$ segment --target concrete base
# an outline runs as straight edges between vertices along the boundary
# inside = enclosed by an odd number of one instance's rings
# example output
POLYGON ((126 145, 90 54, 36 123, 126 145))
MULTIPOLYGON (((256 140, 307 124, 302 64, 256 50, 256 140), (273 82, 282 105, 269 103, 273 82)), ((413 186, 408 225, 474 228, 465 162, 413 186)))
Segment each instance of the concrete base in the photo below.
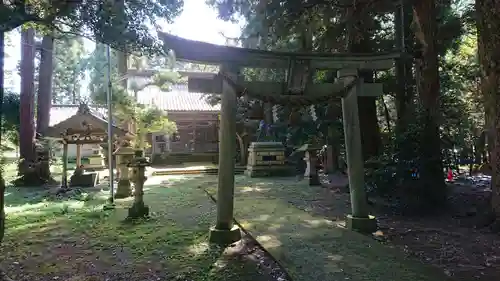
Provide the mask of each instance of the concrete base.
POLYGON ((371 233, 376 232, 378 227, 377 225, 377 221, 375 217, 370 215, 367 217, 362 218, 358 217, 354 217, 351 215, 347 215, 346 218, 346 226, 348 229, 367 234, 371 233))
POLYGON ((147 218, 149 215, 149 207, 147 206, 142 202, 143 203, 134 203, 128 210, 128 215, 127 219, 130 220, 142 218, 147 218))
POLYGON ((287 166, 247 166, 246 170, 244 172, 246 176, 251 177, 281 177, 293 175, 292 174, 293 169, 291 167, 287 166))
POLYGON ((128 180, 119 180, 117 187, 116 193, 115 194, 115 198, 119 199, 126 198, 130 197, 132 195, 132 191, 130 181, 128 180))
POLYGON ((212 243, 222 245, 228 245, 234 243, 238 241, 242 238, 241 232, 238 226, 234 225, 230 230, 224 229, 223 230, 212 227, 210 229, 209 238, 209 242, 212 243))

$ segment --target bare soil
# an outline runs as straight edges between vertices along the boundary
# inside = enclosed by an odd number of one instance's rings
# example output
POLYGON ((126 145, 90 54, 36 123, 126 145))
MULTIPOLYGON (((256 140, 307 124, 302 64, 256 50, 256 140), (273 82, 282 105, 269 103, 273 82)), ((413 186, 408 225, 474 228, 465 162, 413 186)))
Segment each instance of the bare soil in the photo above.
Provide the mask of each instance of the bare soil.
MULTIPOLYGON (((450 185, 449 207, 445 213, 438 216, 426 217, 407 217, 397 216, 374 208, 373 212, 378 218, 380 231, 374 236, 383 243, 399 248, 408 255, 416 257, 426 264, 431 264, 438 267, 454 280, 474 280, 487 281, 500 280, 500 235, 493 233, 487 226, 487 212, 490 193, 490 189, 469 185, 450 185)), ((331 184, 325 176, 322 180, 325 188, 325 193, 318 197, 313 211, 328 217, 337 219, 350 211, 350 204, 349 195, 343 188, 339 187, 337 179, 331 184)))

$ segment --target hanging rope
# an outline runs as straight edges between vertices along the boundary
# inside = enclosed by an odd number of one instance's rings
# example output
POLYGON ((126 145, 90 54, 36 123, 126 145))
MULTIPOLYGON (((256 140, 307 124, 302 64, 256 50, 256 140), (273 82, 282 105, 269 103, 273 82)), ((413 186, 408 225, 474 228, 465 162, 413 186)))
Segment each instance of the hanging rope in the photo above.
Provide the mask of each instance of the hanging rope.
MULTIPOLYGON (((226 72, 220 71, 218 75, 232 87, 236 91, 238 98, 246 95, 252 98, 278 105, 286 105, 296 107, 301 107, 308 106, 330 102, 332 100, 338 98, 338 95, 332 95, 333 93, 326 94, 321 96, 315 96, 313 97, 304 95, 303 93, 299 95, 288 95, 284 94, 276 95, 265 95, 247 91, 249 90, 236 83, 226 72)), ((346 95, 356 84, 358 82, 358 78, 357 78, 343 88, 339 93, 335 93, 336 94, 346 95)))

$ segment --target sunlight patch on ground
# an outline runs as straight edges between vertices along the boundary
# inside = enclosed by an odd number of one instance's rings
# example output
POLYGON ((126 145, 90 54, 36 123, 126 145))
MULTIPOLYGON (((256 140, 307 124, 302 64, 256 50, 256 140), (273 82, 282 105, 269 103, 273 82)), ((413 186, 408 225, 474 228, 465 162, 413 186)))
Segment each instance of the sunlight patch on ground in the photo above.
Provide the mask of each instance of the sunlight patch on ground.
POLYGON ((274 224, 268 227, 269 232, 270 231, 277 231, 283 226, 280 224, 274 224))
POLYGON ((7 214, 22 212, 27 212, 30 210, 39 210, 45 207, 46 207, 47 203, 43 202, 42 202, 35 204, 31 204, 27 203, 23 205, 19 206, 10 206, 6 205, 5 208, 6 215, 7 214))
POLYGON ((306 219, 305 221, 307 226, 310 227, 319 227, 327 225, 328 226, 335 226, 335 224, 333 221, 326 219, 316 219, 308 220, 306 219))
POLYGON ((333 255, 329 255, 326 257, 332 261, 341 261, 343 258, 344 257, 340 255, 336 255, 332 254, 333 255))
POLYGON ((243 193, 250 192, 262 192, 270 190, 268 189, 270 188, 266 188, 254 187, 247 186, 242 188, 238 191, 243 193))
POLYGON ((203 243, 194 244, 196 245, 191 245, 188 249, 189 252, 195 255, 200 255, 206 252, 209 248, 209 243, 205 242, 201 242, 203 243))
POLYGON ((52 196, 46 202, 38 202, 16 190, 6 198, 7 205, 11 204, 7 216, 7 231, 1 251, 2 255, 0 266, 8 267, 15 262, 19 263, 12 273, 16 280, 35 280, 40 274, 49 279, 68 280, 68 276, 82 277, 70 280, 205 280, 220 281, 227 280, 258 281, 262 279, 256 265, 241 259, 227 259, 222 251, 212 249, 208 243, 208 231, 215 219, 215 206, 199 188, 201 184, 206 183, 207 178, 192 176, 161 176, 149 178, 143 199, 150 209, 150 218, 133 222, 124 222, 134 197, 116 200, 116 209, 109 211, 102 211, 103 200, 109 196, 109 192, 96 192, 89 195, 75 195, 76 199, 52 196), (171 183, 168 189, 161 184, 154 185, 164 181, 171 183))
MULTIPOLYGON (((244 228, 279 261, 289 272, 293 280, 349 280, 353 281, 370 280, 405 280, 440 281, 445 279, 428 268, 415 261, 407 260, 392 249, 383 246, 369 237, 337 227, 342 221, 332 221, 314 212, 315 206, 319 196, 325 196, 324 188, 318 187, 312 187, 302 182, 297 182, 291 178, 287 181, 283 179, 250 179, 243 176, 235 176, 235 219, 245 222, 244 228), (258 188, 262 189, 267 188, 267 192, 248 192, 258 188)), ((217 189, 209 186, 207 190, 216 196, 217 189)))
POLYGON ((261 235, 256 237, 257 241, 259 241, 260 244, 266 248, 276 248, 281 246, 282 244, 279 239, 275 236, 271 235, 261 235))
POLYGON ((257 218, 255 219, 258 221, 266 221, 270 219, 271 217, 271 216, 267 214, 263 214, 261 215, 257 218))

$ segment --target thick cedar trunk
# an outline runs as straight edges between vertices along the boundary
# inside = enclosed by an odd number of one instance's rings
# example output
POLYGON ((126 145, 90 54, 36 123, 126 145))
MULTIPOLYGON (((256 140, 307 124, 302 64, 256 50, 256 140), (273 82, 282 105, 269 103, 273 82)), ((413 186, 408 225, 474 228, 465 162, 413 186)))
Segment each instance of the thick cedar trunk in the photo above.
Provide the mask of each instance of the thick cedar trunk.
MULTIPOLYGON (((2 243, 5 231, 5 210, 4 208, 5 204, 4 200, 5 192, 5 183, 3 177, 3 169, 0 169, 0 245, 2 243)), ((5 37, 5 33, 0 31, 0 113, 2 112, 4 93, 4 53, 5 45, 4 41, 5 37)), ((1 144, 1 131, 2 133, 1 121, 0 123, 0 146, 1 144)))
MULTIPOLYGON (((366 160, 379 154, 381 146, 381 138, 377 115, 376 104, 376 97, 358 97, 359 117, 362 145, 363 158, 366 160)), ((352 13, 351 17, 355 19, 348 28, 348 35, 346 47, 346 52, 359 53, 367 53, 372 51, 372 45, 370 41, 371 34, 364 27, 367 21, 373 20, 369 8, 366 3, 358 3, 351 12, 352 13)), ((359 73, 366 83, 372 83, 374 80, 374 72, 364 70, 359 73)))
POLYGON ((119 77, 119 82, 120 86, 124 89, 127 89, 127 79, 124 78, 127 73, 128 58, 127 53, 126 51, 117 51, 117 58, 118 64, 117 62, 119 77))
POLYGON ((439 207, 446 201, 446 187, 444 182, 438 122, 439 110, 439 97, 440 87, 438 67, 438 59, 436 47, 436 39, 437 25, 435 0, 420 0, 413 3, 415 30, 415 34, 421 49, 421 58, 417 60, 417 71, 419 79, 417 81, 417 90, 422 108, 422 130, 420 144, 420 177, 421 181, 419 194, 421 198, 425 198, 425 205, 439 207))
POLYGON ((489 120, 495 120, 489 129, 490 135, 494 138, 491 164, 493 169, 492 190, 492 208, 497 219, 500 218, 500 54, 498 50, 500 49, 500 1, 496 0, 476 0, 477 23, 478 33, 478 47, 482 78, 481 85, 481 91, 486 101, 486 105, 490 104, 495 106, 489 109, 489 120))
MULTIPOLYGON (((37 104, 37 113, 36 130, 38 134, 43 135, 46 130, 48 129, 50 120, 50 115, 52 96, 52 86, 53 64, 53 46, 54 40, 52 36, 47 35, 43 37, 41 47, 41 56, 39 68, 39 74, 37 104)), ((49 163, 48 159, 39 162, 39 173, 40 177, 46 180, 51 180, 49 163)), ((48 151, 44 151, 45 158, 50 155, 48 151)))
MULTIPOLYGON (((359 117, 362 143, 362 147, 363 157, 365 161, 372 157, 379 155, 381 147, 381 138, 380 131, 377 114, 376 101, 377 97, 358 97, 359 117)), ((363 77, 365 82, 369 83, 373 83, 373 71, 369 71, 365 72, 360 72, 361 77, 363 77)))
MULTIPOLYGON (((396 101, 396 110, 397 114, 396 127, 396 131, 403 132, 407 127, 409 119, 413 116, 412 111, 413 113, 412 103, 414 91, 412 86, 413 80, 412 70, 413 66, 412 60, 408 59, 401 59, 396 62, 396 78, 397 82, 396 101)), ((412 11, 411 6, 406 3, 408 1, 402 1, 403 6, 399 7, 398 8, 395 14, 395 47, 408 53, 412 52, 413 39, 414 37, 410 28, 412 16, 412 11)))
POLYGON ((35 47, 34 30, 30 28, 22 31, 21 36, 21 53, 20 74, 21 78, 20 97, 20 121, 20 158, 22 159, 19 170, 20 174, 24 174, 27 169, 27 164, 35 160, 34 157, 34 69, 35 47))
POLYGON ((389 135, 392 133, 391 124, 391 119, 390 115, 389 110, 386 103, 383 98, 381 99, 384 109, 384 114, 387 128, 389 135))
POLYGON ((43 134, 49 126, 49 122, 52 96, 52 85, 53 63, 53 37, 49 36, 44 36, 42 42, 42 46, 40 63, 39 70, 39 80, 37 102, 37 118, 36 125, 37 133, 43 134))

